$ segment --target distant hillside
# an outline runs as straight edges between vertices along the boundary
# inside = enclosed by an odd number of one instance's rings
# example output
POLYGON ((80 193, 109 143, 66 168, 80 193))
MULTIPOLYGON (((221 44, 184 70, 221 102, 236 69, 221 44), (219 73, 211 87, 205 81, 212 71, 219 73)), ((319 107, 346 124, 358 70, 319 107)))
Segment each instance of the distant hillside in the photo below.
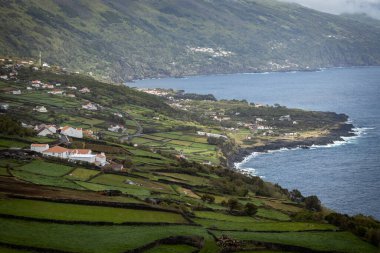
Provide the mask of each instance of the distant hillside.
POLYGON ((2 0, 0 9, 0 55, 16 55, 37 58, 39 50, 43 51, 43 59, 49 63, 57 63, 70 69, 91 72, 97 75, 119 81, 146 77, 175 76, 215 73, 245 72, 298 69, 309 69, 321 67, 357 65, 378 65, 380 61, 380 28, 342 17, 319 12, 293 4, 281 3, 270 0, 163 0, 159 1, 145 0, 56 0, 52 1, 32 0, 28 1, 2 0))
POLYGON ((346 18, 354 20, 368 25, 373 26, 380 29, 380 20, 371 17, 366 14, 362 13, 363 14, 343 14, 340 16, 342 16, 346 18))

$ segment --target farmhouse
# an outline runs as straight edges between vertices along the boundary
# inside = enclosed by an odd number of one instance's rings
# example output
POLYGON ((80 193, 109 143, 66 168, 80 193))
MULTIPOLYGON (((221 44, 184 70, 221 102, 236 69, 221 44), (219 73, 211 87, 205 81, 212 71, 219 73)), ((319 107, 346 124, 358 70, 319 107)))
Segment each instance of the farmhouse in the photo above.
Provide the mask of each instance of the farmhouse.
POLYGON ((41 153, 46 156, 51 156, 69 160, 70 161, 81 161, 95 164, 101 166, 107 165, 106 157, 105 153, 95 154, 94 155, 90 149, 68 149, 63 147, 57 146, 49 148, 49 144, 31 144, 31 150, 41 153))
POLYGON ((55 134, 47 128, 43 128, 39 130, 37 135, 40 136, 46 137, 47 136, 55 134))
POLYGON ((204 132, 198 131, 197 134, 203 136, 218 138, 228 138, 224 135, 223 135, 211 133, 204 132))
POLYGON ((97 108, 96 105, 95 105, 90 102, 84 105, 82 105, 82 107, 83 109, 92 110, 94 111, 98 109, 97 108))
POLYGON ((62 95, 63 93, 63 91, 58 89, 54 89, 54 90, 47 92, 50 94, 58 95, 62 95))
POLYGON ((8 80, 8 76, 6 75, 2 75, 1 74, 0 79, 7 80, 8 80))
POLYGON ((9 104, 5 103, 1 103, 0 105, 0 109, 4 110, 8 110, 9 108, 9 104))
POLYGON ((60 133, 67 136, 78 138, 83 138, 83 132, 82 128, 74 128, 69 126, 65 126, 60 128, 60 133))
POLYGON ((117 125, 113 126, 115 125, 111 125, 108 129, 109 131, 114 132, 121 132, 119 131, 123 132, 125 129, 125 127, 123 126, 117 125))
POLYGON ((279 117, 279 121, 291 121, 291 119, 290 115, 286 115, 279 117))
POLYGON ((21 94, 21 90, 13 90, 12 93, 14 95, 20 95, 21 94))
POLYGON ((85 87, 80 90, 78 91, 84 94, 85 93, 90 93, 90 89, 89 89, 86 87, 85 87))
POLYGON ((34 151, 41 153, 44 151, 49 149, 49 144, 31 144, 31 150, 34 151))
POLYGON ((42 106, 37 106, 32 110, 38 111, 36 112, 46 113, 47 111, 46 107, 42 106))

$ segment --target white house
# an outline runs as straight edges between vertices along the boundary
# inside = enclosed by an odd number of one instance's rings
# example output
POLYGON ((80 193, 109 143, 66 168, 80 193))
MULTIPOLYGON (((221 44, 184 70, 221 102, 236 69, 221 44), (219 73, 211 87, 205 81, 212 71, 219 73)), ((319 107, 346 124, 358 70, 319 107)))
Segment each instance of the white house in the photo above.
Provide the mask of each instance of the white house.
POLYGON ((8 80, 8 76, 6 75, 2 75, 1 74, 0 79, 7 80, 8 80))
POLYGON ((40 136, 41 136, 45 137, 49 135, 53 135, 54 133, 47 128, 44 128, 40 129, 37 135, 40 136))
POLYGON ((67 149, 59 146, 55 146, 51 148, 50 149, 48 144, 32 144, 31 146, 31 150, 42 153, 43 155, 48 156, 59 157, 57 158, 67 159, 71 161, 81 161, 95 164, 101 166, 103 166, 107 164, 106 157, 105 153, 95 154, 94 155, 90 149, 67 149))
POLYGON ((42 154, 48 156, 52 156, 64 159, 67 159, 69 156, 69 152, 70 150, 59 146, 55 146, 53 147, 48 149, 44 151, 42 151, 42 154))
POLYGON ((279 121, 286 121, 284 120, 288 121, 291 121, 291 119, 290 115, 285 115, 280 117, 279 116, 279 121))
POLYGON ((31 150, 34 151, 41 153, 44 151, 49 149, 49 145, 47 144, 31 144, 31 150))
POLYGON ((90 103, 86 103, 88 104, 82 105, 82 107, 83 109, 92 110, 94 111, 97 110, 97 106, 89 102, 90 103))
POLYGON ((224 135, 217 134, 204 132, 198 131, 197 131, 197 134, 203 136, 218 138, 228 138, 224 135))
POLYGON ((60 129, 60 133, 67 136, 78 138, 83 138, 83 132, 82 128, 74 128, 69 126, 65 126, 60 129))
POLYGON ((124 131, 125 129, 125 127, 124 126, 116 125, 115 126, 111 125, 108 129, 109 131, 114 132, 119 132, 121 128, 121 131, 124 131))
POLYGON ((49 94, 62 95, 63 94, 63 90, 55 89, 53 90, 48 92, 49 94))
POLYGON ((84 93, 90 93, 90 90, 86 87, 85 87, 80 90, 79 91, 79 92, 84 93))
POLYGON ((12 93, 13 95, 17 95, 21 94, 21 90, 16 90, 12 91, 12 93))
POLYGON ((77 90, 77 87, 73 86, 67 86, 67 88, 73 90, 77 90))
POLYGON ((36 112, 46 113, 47 111, 47 109, 43 106, 37 106, 32 110, 38 111, 36 112))
POLYGON ((5 103, 1 103, 0 105, 0 109, 7 110, 9 109, 9 104, 5 103))

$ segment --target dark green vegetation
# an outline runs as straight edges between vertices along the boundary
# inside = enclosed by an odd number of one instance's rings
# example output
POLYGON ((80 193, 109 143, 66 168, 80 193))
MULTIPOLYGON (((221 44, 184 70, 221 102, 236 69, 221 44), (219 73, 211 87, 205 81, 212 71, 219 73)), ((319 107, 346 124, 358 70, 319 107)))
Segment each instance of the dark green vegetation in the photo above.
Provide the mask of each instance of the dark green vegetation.
POLYGON ((146 77, 173 76, 212 73, 270 71, 297 69, 311 69, 320 67, 358 65, 379 65, 380 51, 378 46, 380 31, 378 27, 351 19, 319 12, 296 5, 269 0, 254 0, 234 1, 230 0, 194 1, 190 0, 140 1, 105 0, 87 1, 2 1, 0 12, 0 55, 16 55, 37 58, 40 49, 47 63, 57 63, 72 70, 92 72, 98 76, 115 80, 127 80, 146 77), (196 51, 196 47, 213 49, 213 51, 204 52, 196 51))
POLYGON ((209 253, 268 250, 275 252, 318 250, 322 252, 376 252, 378 222, 369 217, 355 218, 335 216, 321 206, 317 196, 303 197, 300 192, 287 190, 254 176, 244 175, 225 166, 228 155, 242 148, 258 147, 280 140, 290 142, 311 138, 323 138, 341 126, 347 116, 332 113, 310 112, 277 106, 256 106, 245 101, 190 100, 173 107, 173 101, 122 86, 108 85, 80 75, 18 68, 17 80, 0 81, 0 100, 10 106, 0 115, 6 124, 1 124, 0 149, 0 252, 40 252, 58 250, 68 252, 160 252, 205 252, 209 253), (58 143, 58 136, 40 137, 33 131, 20 127, 21 121, 26 126, 44 123, 75 126, 94 131, 99 139, 84 138, 80 139, 70 138, 69 148, 87 148, 97 152, 105 152, 108 160, 124 166, 121 171, 108 167, 99 167, 85 163, 81 164, 39 155, 28 150, 30 143, 58 143), (53 84, 60 83, 58 88, 76 97, 48 94, 47 89, 39 88, 26 89, 34 79, 53 84), (265 135, 270 131, 254 129, 257 120, 271 128, 271 135, 265 135), (125 132, 110 132, 108 126, 119 124, 126 127, 125 132), (84 110, 81 106, 89 101, 97 105, 98 111, 84 110), (196 131, 219 134, 223 137, 207 137, 196 131), (47 112, 34 112, 35 106, 46 106, 47 112), (88 87, 91 93, 81 94, 79 89, 88 87), (9 94, 14 89, 21 90, 19 95, 9 94), (289 114, 292 121, 278 119, 289 114), (297 136, 284 135, 290 132, 298 132, 297 136), (77 86, 77 91, 69 90, 69 86, 77 86), (224 120, 213 120, 214 115, 224 120))

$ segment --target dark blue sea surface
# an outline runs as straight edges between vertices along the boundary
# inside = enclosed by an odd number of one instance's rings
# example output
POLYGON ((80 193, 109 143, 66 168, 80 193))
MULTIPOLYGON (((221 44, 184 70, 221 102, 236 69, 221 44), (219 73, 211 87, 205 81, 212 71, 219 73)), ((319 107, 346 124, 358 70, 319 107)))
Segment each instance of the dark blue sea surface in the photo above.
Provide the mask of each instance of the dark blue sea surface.
POLYGON ((278 103, 287 107, 300 108, 311 110, 330 111, 347 114, 358 131, 358 138, 349 138, 346 142, 322 147, 315 147, 311 149, 285 150, 264 154, 254 155, 239 165, 239 167, 289 189, 297 188, 305 195, 317 195, 325 206, 343 213, 352 214, 363 213, 380 219, 380 67, 370 67, 366 68, 343 68, 331 69, 315 72, 265 73, 257 74, 241 74, 198 76, 179 79, 174 78, 142 80, 128 85, 138 87, 153 87, 180 89, 201 94, 213 94, 219 99, 245 99, 251 102, 266 104, 273 104, 278 103))

